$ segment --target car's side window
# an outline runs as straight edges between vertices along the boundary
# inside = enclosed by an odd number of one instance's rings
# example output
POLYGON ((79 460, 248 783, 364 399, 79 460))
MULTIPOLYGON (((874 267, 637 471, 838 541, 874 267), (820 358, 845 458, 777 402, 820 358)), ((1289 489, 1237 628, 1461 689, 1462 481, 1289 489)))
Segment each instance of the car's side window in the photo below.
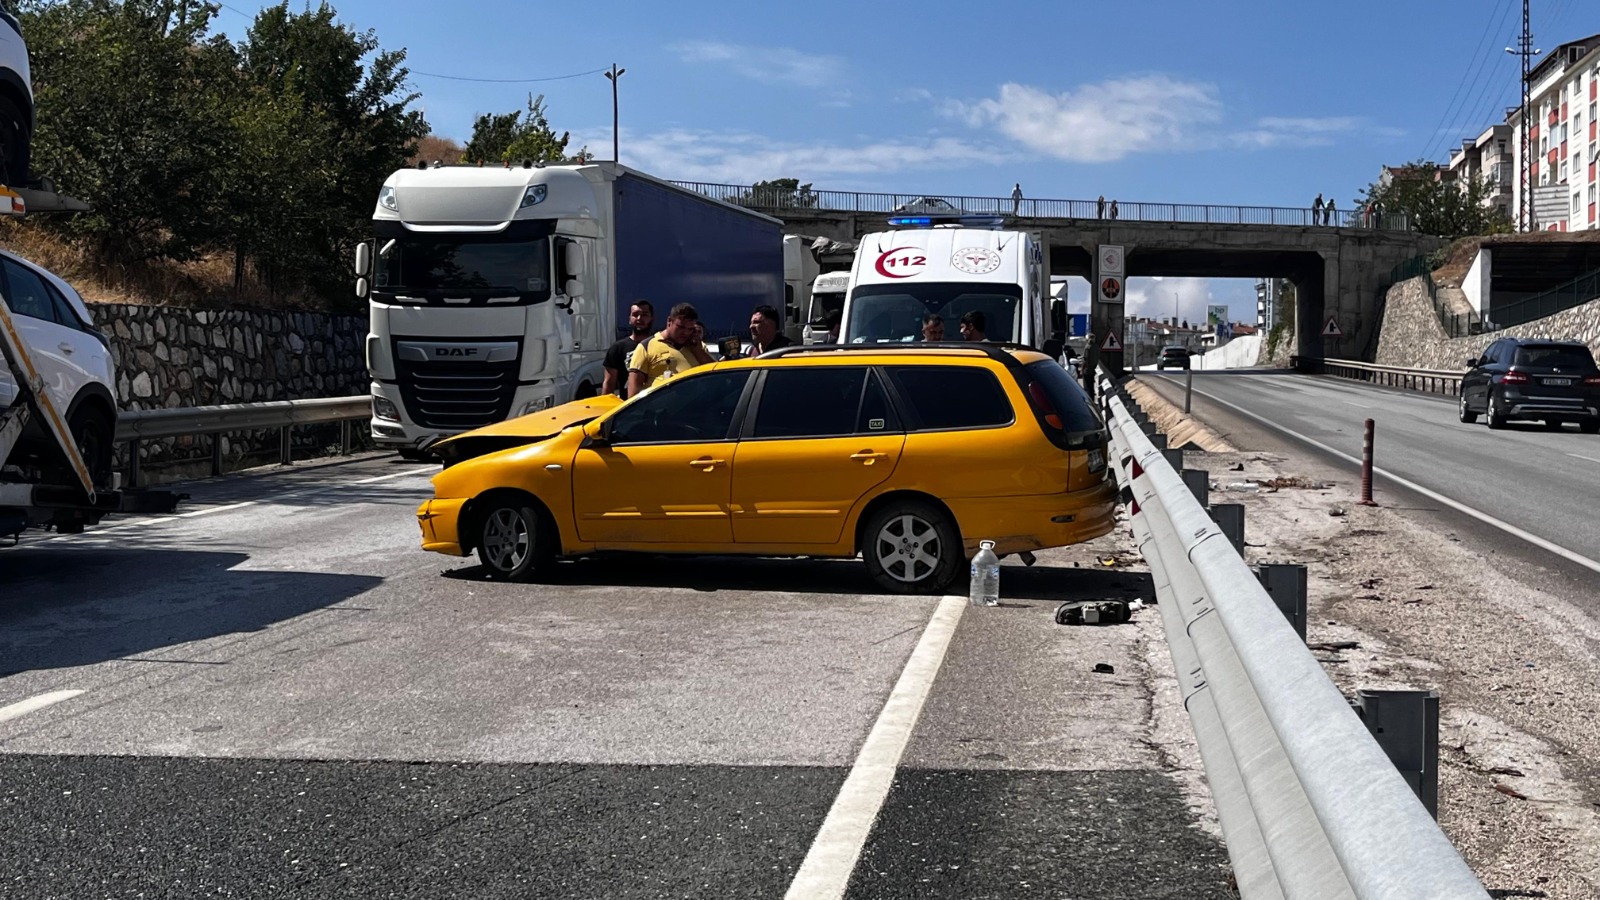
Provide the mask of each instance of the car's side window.
POLYGON ((863 367, 810 366, 806 367, 774 367, 766 372, 751 437, 755 439, 816 437, 849 435, 854 431, 862 396, 863 383, 868 370, 863 367))
POLYGON ((1015 419, 1010 400, 994 374, 987 369, 969 366, 932 366, 888 366, 885 371, 912 420, 906 423, 908 430, 935 430, 994 427, 1010 424, 1015 419))
POLYGON ((903 431, 881 381, 875 373, 869 373, 862 397, 856 424, 856 433, 861 434, 877 434, 903 431))
POLYGON ((36 273, 10 260, 3 260, 6 285, 5 297, 8 305, 13 313, 49 322, 59 322, 49 288, 36 273))
POLYGON ((609 438, 612 445, 723 441, 730 439, 730 431, 740 400, 750 376, 748 370, 680 376, 661 385, 617 413, 610 423, 609 438))
POLYGON ((52 302, 56 321, 63 325, 80 331, 88 329, 66 299, 56 287, 48 282, 42 282, 52 302))

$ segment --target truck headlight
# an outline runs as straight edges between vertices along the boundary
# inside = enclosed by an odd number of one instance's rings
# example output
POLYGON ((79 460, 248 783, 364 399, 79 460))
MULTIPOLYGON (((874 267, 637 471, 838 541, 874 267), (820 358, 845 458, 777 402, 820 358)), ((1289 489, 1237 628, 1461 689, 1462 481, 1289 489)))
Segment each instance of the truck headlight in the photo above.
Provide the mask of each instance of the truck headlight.
POLYGON ((555 404, 555 399, 552 395, 530 401, 523 405, 518 415, 526 415, 543 410, 552 408, 555 404))
POLYGON ((373 417, 393 421, 400 421, 398 408, 392 401, 380 396, 373 396, 373 417))
POLYGON ((398 210, 397 196, 396 189, 392 186, 386 185, 381 188, 379 200, 380 205, 390 210, 394 211, 398 210))
POLYGON ((547 185, 540 184, 527 187, 523 198, 520 204, 520 208, 527 208, 538 204, 544 201, 547 196, 547 185))

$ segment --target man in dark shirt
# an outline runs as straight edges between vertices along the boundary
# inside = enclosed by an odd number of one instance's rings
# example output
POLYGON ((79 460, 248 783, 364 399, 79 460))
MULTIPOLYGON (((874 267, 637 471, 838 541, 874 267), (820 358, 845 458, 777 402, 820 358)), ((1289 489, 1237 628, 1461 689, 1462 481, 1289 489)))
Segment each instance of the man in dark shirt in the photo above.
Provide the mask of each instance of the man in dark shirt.
POLYGON ((762 305, 755 308, 750 321, 750 330, 752 342, 747 352, 747 356, 753 358, 771 350, 789 346, 793 342, 781 332, 782 317, 771 305, 762 305))
POLYGON ((629 316, 630 336, 617 341, 608 350, 603 361, 604 373, 602 393, 613 393, 626 399, 629 361, 637 345, 652 333, 653 325, 653 306, 649 300, 639 299, 632 304, 629 316))

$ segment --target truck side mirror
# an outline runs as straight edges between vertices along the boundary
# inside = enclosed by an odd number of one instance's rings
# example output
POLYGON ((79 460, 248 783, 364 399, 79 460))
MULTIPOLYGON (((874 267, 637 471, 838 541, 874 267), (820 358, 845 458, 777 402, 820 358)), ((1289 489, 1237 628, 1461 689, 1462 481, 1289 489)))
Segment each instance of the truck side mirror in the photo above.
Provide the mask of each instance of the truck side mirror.
POLYGON ((585 274, 585 258, 581 244, 575 241, 570 241, 565 244, 564 255, 564 263, 569 277, 576 278, 585 274))
POLYGON ((1066 304, 1058 300, 1051 303, 1050 309, 1051 327, 1052 332, 1063 333, 1067 331, 1068 316, 1066 304))
POLYGON ((564 292, 567 297, 573 299, 581 297, 584 293, 584 289, 582 280, 578 278, 569 278, 564 285, 564 292))
MULTIPOLYGON (((369 242, 361 242, 356 246, 355 253, 354 274, 359 277, 370 275, 372 247, 369 242)), ((358 296, 365 296, 365 292, 358 287, 358 296)))
POLYGON ((357 298, 361 300, 368 299, 370 291, 368 280, 364 277, 357 277, 355 285, 355 293, 357 298))

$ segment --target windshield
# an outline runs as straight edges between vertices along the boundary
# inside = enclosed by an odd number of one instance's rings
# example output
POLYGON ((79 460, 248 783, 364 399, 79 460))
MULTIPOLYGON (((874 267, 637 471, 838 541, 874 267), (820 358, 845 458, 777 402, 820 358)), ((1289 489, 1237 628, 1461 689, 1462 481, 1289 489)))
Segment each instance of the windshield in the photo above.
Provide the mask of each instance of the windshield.
MULTIPOLYGON (((386 257, 378 259, 374 288, 376 293, 431 303, 465 299, 474 304, 531 305, 550 298, 550 249, 546 237, 503 238, 478 235, 450 235, 428 236, 412 235, 395 239, 386 257)), ((380 239, 379 247, 389 243, 380 239)))
POLYGON ((849 318, 845 326, 844 339, 847 343, 907 342, 920 339, 923 317, 930 313, 943 317, 946 335, 955 340, 961 315, 973 311, 982 312, 985 322, 985 335, 988 340, 1021 342, 1021 287, 1013 283, 941 283, 864 285, 857 287, 851 295, 849 318))
POLYGON ((811 308, 807 320, 811 325, 825 325, 829 314, 836 311, 842 311, 845 299, 845 294, 842 290, 837 292, 813 292, 811 308))

